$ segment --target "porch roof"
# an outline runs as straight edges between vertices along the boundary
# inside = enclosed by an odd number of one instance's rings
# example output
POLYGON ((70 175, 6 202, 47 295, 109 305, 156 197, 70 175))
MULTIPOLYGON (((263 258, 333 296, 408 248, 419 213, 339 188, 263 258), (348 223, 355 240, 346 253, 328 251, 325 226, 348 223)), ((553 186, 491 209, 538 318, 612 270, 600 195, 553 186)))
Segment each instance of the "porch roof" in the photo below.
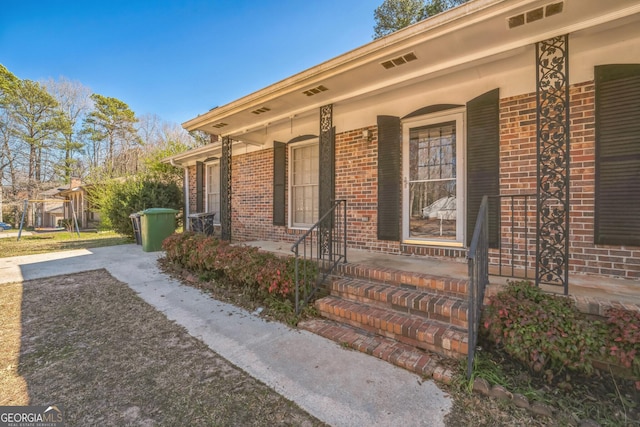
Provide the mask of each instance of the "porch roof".
MULTIPOLYGON (((379 39, 220 107, 215 108, 184 123, 183 127, 190 131, 198 130, 252 144, 262 145, 268 142, 267 129, 292 120, 317 114, 320 106, 328 104, 343 105, 414 83, 431 79, 453 72, 519 54, 536 42, 560 35, 617 25, 639 19, 640 5, 636 0, 618 0, 605 2, 601 0, 472 0, 467 3, 379 39), (519 19, 524 21, 517 26, 519 19)), ((219 143, 192 150, 189 156, 212 152, 219 143)), ((180 164, 186 157, 174 156, 173 160, 180 164)))
POLYGON ((73 186, 70 185, 66 188, 60 188, 58 192, 54 195, 57 196, 65 197, 77 192, 84 191, 94 186, 93 184, 84 184, 80 183, 79 185, 73 186))

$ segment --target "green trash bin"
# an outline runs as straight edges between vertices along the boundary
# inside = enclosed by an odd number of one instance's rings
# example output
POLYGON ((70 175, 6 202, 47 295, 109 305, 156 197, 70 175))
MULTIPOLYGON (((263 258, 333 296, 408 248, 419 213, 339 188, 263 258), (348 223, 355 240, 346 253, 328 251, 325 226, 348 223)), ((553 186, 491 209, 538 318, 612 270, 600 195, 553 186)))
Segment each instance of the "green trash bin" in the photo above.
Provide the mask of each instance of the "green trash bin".
POLYGON ((163 240, 175 232, 176 224, 176 216, 177 210, 165 208, 150 208, 141 212, 141 229, 142 247, 143 251, 148 252, 161 251, 163 240))

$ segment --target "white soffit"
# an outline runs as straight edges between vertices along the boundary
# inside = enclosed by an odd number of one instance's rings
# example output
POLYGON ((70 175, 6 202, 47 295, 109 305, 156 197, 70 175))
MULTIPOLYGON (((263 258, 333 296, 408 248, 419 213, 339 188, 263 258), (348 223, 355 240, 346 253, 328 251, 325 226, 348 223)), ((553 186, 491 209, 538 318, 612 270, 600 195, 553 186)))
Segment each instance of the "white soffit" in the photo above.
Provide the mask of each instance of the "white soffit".
POLYGON ((411 26, 373 42, 186 122, 182 125, 189 130, 203 130, 210 133, 238 137, 264 127, 309 114, 316 114, 319 107, 326 104, 344 102, 416 81, 432 78, 449 71, 462 69, 520 53, 523 47, 551 37, 583 30, 640 13, 640 3, 636 0, 518 0, 473 0, 464 5, 411 26), (562 2, 562 12, 509 29, 510 18, 562 2), (388 61, 395 61, 397 66, 389 67, 388 61))

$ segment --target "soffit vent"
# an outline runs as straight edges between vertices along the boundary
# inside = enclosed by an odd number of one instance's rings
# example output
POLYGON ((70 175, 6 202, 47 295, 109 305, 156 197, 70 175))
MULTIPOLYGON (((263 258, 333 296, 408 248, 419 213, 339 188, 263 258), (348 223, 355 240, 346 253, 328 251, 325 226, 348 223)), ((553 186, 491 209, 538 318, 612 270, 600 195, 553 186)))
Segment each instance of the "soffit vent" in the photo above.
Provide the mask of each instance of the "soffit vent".
POLYGON ((252 113, 258 115, 266 112, 271 111, 271 109, 267 107, 262 107, 257 109, 253 111, 252 112, 252 113))
POLYGON ((218 128, 218 129, 226 126, 229 124, 222 122, 218 122, 220 123, 217 123, 213 125, 212 126, 212 127, 217 128, 218 128))
POLYGON ((507 21, 509 29, 512 29, 527 24, 558 14, 562 13, 564 2, 556 2, 534 9, 525 12, 521 14, 510 17, 507 21))
POLYGON ((411 52, 404 55, 381 63, 382 66, 386 69, 390 69, 407 63, 418 59, 415 53, 411 52))
POLYGON ((320 85, 316 87, 302 92, 307 96, 313 96, 317 94, 328 90, 329 89, 322 85, 320 85))

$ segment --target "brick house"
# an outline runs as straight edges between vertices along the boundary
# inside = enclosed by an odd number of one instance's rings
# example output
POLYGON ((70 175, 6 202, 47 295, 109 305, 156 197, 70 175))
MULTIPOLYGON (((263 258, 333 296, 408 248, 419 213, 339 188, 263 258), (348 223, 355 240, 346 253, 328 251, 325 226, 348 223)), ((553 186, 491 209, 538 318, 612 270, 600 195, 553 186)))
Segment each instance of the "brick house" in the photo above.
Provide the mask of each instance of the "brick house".
POLYGON ((490 196, 489 232, 491 264, 512 266, 518 271, 538 267, 538 276, 562 283, 564 273, 640 279, 640 3, 636 0, 475 0, 377 40, 195 118, 182 125, 189 131, 200 130, 212 135, 210 144, 171 157, 168 161, 184 168, 186 215, 211 211, 223 235, 235 240, 292 242, 315 222, 333 199, 347 200, 348 248, 393 254, 464 259, 471 240, 482 196, 490 196))

